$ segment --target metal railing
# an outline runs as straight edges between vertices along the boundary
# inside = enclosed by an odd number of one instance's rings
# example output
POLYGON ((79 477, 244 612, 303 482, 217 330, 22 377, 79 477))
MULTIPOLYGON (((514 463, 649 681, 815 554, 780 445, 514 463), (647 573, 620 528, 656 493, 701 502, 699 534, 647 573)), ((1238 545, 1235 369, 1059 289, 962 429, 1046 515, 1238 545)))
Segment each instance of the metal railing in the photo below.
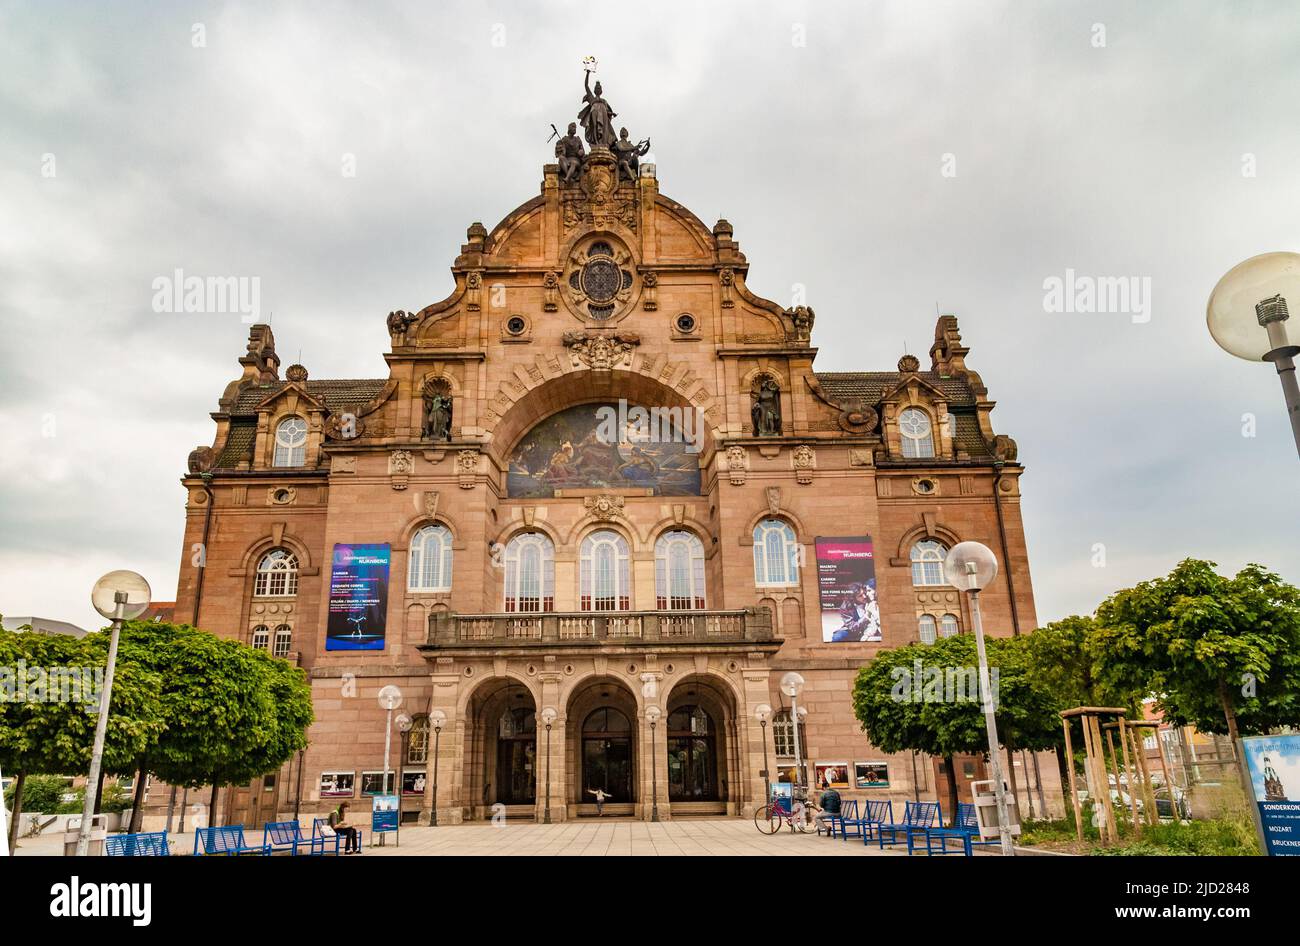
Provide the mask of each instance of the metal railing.
POLYGON ((675 643, 737 641, 770 641, 774 639, 771 615, 767 609, 731 610, 503 613, 464 615, 444 612, 431 616, 427 644, 432 646, 484 645, 501 646, 531 645, 549 643, 570 645, 633 644, 665 641, 675 643))

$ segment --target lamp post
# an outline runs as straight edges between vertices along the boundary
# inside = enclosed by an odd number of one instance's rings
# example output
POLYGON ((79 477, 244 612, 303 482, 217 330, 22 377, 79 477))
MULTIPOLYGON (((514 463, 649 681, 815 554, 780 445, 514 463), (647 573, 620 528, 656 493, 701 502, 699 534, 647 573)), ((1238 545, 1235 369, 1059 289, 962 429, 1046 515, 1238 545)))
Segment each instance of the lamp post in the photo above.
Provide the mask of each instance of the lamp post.
POLYGON ((802 691, 805 681, 801 675, 793 670, 783 675, 780 681, 780 690, 791 699, 791 718, 793 726, 793 739, 796 768, 796 780, 791 809, 793 815, 795 801, 800 805, 801 817, 806 817, 806 806, 807 794, 801 744, 799 736, 800 720, 797 700, 802 691))
POLYGON ((968 541, 958 543, 949 551, 944 564, 945 579, 949 584, 968 593, 976 642, 979 665, 979 683, 989 748, 990 769, 993 780, 998 813, 1001 849, 1004 856, 1014 855, 1007 797, 1003 779, 999 745, 979 602, 979 592, 991 582, 998 572, 997 560, 991 550, 977 542, 968 541))
POLYGON ((558 715, 553 707, 548 706, 543 709, 541 716, 546 732, 546 755, 544 824, 552 824, 551 813, 551 735, 552 727, 558 715))
POLYGON ((150 602, 151 590, 146 580, 137 573, 118 569, 103 576, 94 585, 91 595, 94 608, 101 616, 111 619, 112 624, 103 685, 100 701, 82 817, 76 850, 76 856, 87 856, 97 792, 102 766, 104 747, 121 626, 124 621, 136 618, 146 610, 150 602))
POLYGON ((400 740, 399 757, 397 768, 396 791, 398 798, 398 845, 400 848, 400 826, 402 819, 402 806, 404 790, 404 769, 409 750, 409 734, 413 726, 413 720, 407 713, 401 713, 396 719, 396 725, 401 736, 400 740))
MULTIPOLYGON (((379 706, 387 712, 383 769, 383 787, 380 792, 386 795, 390 793, 390 755, 393 712, 402 704, 402 694, 400 688, 394 685, 387 685, 380 689, 377 699, 379 706)), ((380 842, 382 847, 386 835, 381 833, 380 842)), ((397 816, 400 823, 400 809, 397 816)))
POLYGON ((430 725, 434 730, 435 737, 434 758, 434 773, 432 791, 432 803, 431 826, 438 826, 438 809, 437 805, 440 733, 447 720, 446 713, 439 709, 434 709, 429 714, 430 725))
POLYGON ((646 708, 646 717, 649 723, 651 731, 652 796, 652 803, 651 822, 659 822, 659 815, 657 801, 657 757, 655 733, 658 721, 662 714, 660 708, 652 705, 646 708))
POLYGON ((764 794, 764 805, 769 805, 771 800, 769 763, 766 736, 766 727, 772 714, 772 707, 766 703, 761 703, 755 709, 755 717, 761 726, 763 747, 763 773, 765 789, 764 794))
POLYGON ((1289 318, 1287 299, 1300 300, 1300 253, 1274 252, 1253 257, 1235 266, 1219 280, 1211 294, 1207 306, 1207 326, 1216 343, 1231 354, 1252 362, 1272 362, 1280 380, 1297 449, 1300 453, 1300 385, 1297 381, 1294 357, 1300 353, 1300 346, 1287 336, 1286 323, 1289 318))

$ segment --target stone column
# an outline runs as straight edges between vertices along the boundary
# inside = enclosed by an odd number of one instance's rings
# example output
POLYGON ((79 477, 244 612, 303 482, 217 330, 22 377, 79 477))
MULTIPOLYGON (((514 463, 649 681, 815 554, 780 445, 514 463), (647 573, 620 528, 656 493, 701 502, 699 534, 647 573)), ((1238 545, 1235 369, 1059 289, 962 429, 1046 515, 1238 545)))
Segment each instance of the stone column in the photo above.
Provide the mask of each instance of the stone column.
POLYGON ((738 708, 736 726, 739 748, 739 764, 746 789, 743 793, 743 802, 738 812, 743 818, 752 818, 757 808, 765 804, 765 784, 762 772, 764 761, 764 740, 767 740, 767 757, 769 766, 774 765, 775 757, 771 739, 771 720, 765 730, 756 719, 755 712, 759 705, 765 703, 772 705, 769 688, 769 671, 766 665, 766 657, 761 654, 750 654, 742 672, 744 700, 738 708))
POLYGON ((535 758, 536 777, 535 819, 537 823, 544 823, 547 806, 547 775, 549 767, 549 783, 550 819, 553 824, 563 822, 567 816, 566 794, 567 790, 565 757, 566 735, 566 719, 560 698, 561 672, 547 671, 539 675, 541 686, 541 698, 536 707, 536 726, 537 746, 535 758), (548 761, 548 735, 541 713, 548 707, 554 709, 557 715, 549 734, 549 766, 548 761))
POLYGON ((462 821, 461 783, 463 779, 463 759, 466 742, 465 722, 456 711, 461 677, 453 671, 448 658, 438 658, 439 665, 431 677, 434 686, 429 709, 443 711, 447 717, 439 736, 430 725, 425 790, 419 822, 423 825, 431 824, 433 807, 433 791, 436 778, 438 818, 439 825, 457 824, 462 821))
POLYGON ((671 821, 671 807, 668 800, 667 775, 667 723, 666 692, 663 687, 663 672, 657 668, 657 662, 653 655, 647 655, 647 666, 640 676, 641 689, 637 716, 638 744, 637 748, 638 790, 637 814, 640 820, 651 821, 655 799, 657 794, 659 821, 671 821), (659 707, 660 716, 653 735, 645 711, 650 706, 659 707))

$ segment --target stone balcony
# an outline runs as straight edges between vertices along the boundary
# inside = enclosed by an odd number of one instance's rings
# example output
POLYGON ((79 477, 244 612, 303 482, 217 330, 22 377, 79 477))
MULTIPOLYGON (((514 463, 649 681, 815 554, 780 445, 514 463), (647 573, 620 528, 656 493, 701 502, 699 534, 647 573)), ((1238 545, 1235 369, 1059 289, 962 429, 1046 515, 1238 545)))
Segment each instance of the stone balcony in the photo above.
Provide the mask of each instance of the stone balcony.
POLYGON ((539 648, 599 646, 635 647, 645 646, 766 644, 770 648, 782 643, 773 631, 771 614, 765 609, 736 610, 574 612, 464 614, 446 613, 433 615, 425 649, 474 648, 539 648))

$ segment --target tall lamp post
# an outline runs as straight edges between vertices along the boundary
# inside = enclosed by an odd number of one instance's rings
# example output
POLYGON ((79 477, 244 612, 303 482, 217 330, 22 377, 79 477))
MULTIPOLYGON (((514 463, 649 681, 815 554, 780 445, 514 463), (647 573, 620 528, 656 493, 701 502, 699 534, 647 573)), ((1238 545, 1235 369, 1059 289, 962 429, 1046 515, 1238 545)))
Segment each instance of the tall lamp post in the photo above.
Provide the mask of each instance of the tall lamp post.
POLYGON ((1300 454, 1300 385, 1297 381, 1294 357, 1300 353, 1300 346, 1287 335, 1286 323, 1289 318, 1287 299, 1300 300, 1300 253, 1275 252, 1252 257, 1237 265, 1221 278, 1211 294, 1207 306, 1207 326, 1214 340, 1229 353, 1252 362, 1272 362, 1280 380, 1297 450, 1300 454))
POLYGON ((398 838, 400 847, 400 826, 402 819, 402 805, 404 790, 404 769, 409 755, 409 734, 413 726, 413 720, 407 713, 401 713, 396 719, 396 725, 400 734, 399 757, 397 767, 397 775, 395 787, 398 798, 398 838))
POLYGON ((651 822, 659 822, 659 815, 657 801, 657 751, 655 735, 658 720, 661 718, 662 712, 659 707, 653 705, 646 708, 646 717, 649 723, 651 731, 652 796, 652 803, 651 822))
POLYGON ((109 647, 95 733, 81 824, 76 849, 76 856, 86 856, 88 852, 98 786, 102 767, 104 747, 121 626, 123 622, 140 616, 148 607, 152 591, 144 577, 131 571, 117 570, 104 575, 94 585, 91 595, 94 608, 102 616, 112 621, 109 647))
POLYGON ((996 558, 990 549, 978 542, 966 541, 957 544, 949 551, 944 564, 945 580, 951 585, 968 593, 977 648, 979 667, 979 683, 989 748, 989 757, 998 813, 1001 850, 1004 856, 1014 856, 1007 795, 1003 780, 1001 759, 979 601, 979 592, 991 583, 998 571, 996 558))
POLYGON ((440 709, 434 709, 429 714, 429 720, 435 735, 434 758, 434 773, 432 791, 432 803, 431 826, 438 826, 438 814, 437 799, 438 787, 440 736, 441 730, 445 724, 447 719, 446 713, 440 709))
POLYGON ((803 689, 805 682, 803 676, 793 670, 783 675, 779 684, 781 691, 791 699, 791 718, 793 726, 793 740, 796 768, 796 780, 791 808, 793 814, 796 802, 806 815, 807 789, 805 779, 801 742, 799 737, 800 721, 797 700, 803 689))
POLYGON ((765 790, 764 795, 764 806, 771 804, 770 776, 768 752, 766 734, 766 727, 772 714, 772 707, 766 703, 761 703, 755 709, 755 717, 761 726, 763 747, 763 773, 765 790))
MULTIPOLYGON (((383 769, 383 787, 380 792, 386 795, 390 793, 390 760, 391 738, 393 719, 393 711, 401 705, 403 697, 400 688, 394 685, 387 685, 380 689, 377 699, 379 706, 387 712, 383 769)), ((380 834, 380 844, 383 845, 386 834, 380 834)), ((400 825, 400 808, 397 819, 400 825)))
POLYGON ((558 715, 554 707, 547 706, 543 709, 541 716, 546 732, 546 756, 544 824, 551 824, 551 734, 553 725, 558 715))

